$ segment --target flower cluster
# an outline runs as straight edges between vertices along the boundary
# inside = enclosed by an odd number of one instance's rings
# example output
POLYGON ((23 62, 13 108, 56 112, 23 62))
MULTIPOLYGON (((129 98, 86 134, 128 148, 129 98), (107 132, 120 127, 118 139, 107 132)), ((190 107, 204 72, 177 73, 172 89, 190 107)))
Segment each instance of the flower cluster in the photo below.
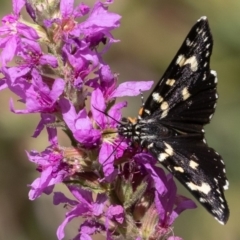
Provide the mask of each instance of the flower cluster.
POLYGON ((92 8, 82 2, 74 8, 74 0, 54 0, 50 1, 28 0, 13 0, 13 13, 2 18, 0 47, 2 51, 0 58, 3 77, 0 81, 0 90, 8 88, 18 96, 20 102, 24 104, 25 108, 20 110, 14 108, 14 102, 10 99, 10 110, 14 113, 19 114, 40 113, 40 120, 32 136, 37 138, 45 127, 48 134, 49 145, 43 152, 31 151, 27 153, 29 160, 36 164, 40 176, 30 185, 29 199, 34 200, 44 194, 51 194, 56 183, 64 183, 68 188, 74 199, 67 198, 63 193, 55 192, 53 203, 68 206, 65 218, 57 230, 57 236, 59 240, 64 238, 64 230, 67 224, 74 218, 81 217, 85 220, 81 224, 74 239, 91 239, 92 235, 100 232, 105 234, 107 239, 181 239, 177 237, 170 236, 172 223, 183 210, 196 207, 194 203, 176 193, 176 187, 171 175, 166 176, 163 170, 155 165, 156 161, 147 153, 137 151, 134 147, 129 146, 127 139, 123 139, 118 135, 117 128, 122 119, 121 110, 127 106, 127 102, 116 102, 117 97, 136 96, 152 87, 153 81, 130 81, 117 85, 118 75, 112 72, 110 67, 103 59, 104 55, 112 44, 118 42, 110 32, 119 27, 121 16, 108 10, 109 6, 114 0, 97 1, 92 8), (71 146, 60 146, 57 135, 58 130, 64 131, 71 141, 71 146), (20 14, 24 6, 33 22, 26 22, 20 14))

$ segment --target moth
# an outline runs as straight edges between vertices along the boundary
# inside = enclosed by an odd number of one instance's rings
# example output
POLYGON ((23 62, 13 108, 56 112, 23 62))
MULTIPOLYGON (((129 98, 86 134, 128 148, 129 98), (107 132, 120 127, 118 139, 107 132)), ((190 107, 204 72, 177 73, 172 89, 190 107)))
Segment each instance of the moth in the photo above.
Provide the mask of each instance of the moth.
POLYGON ((213 149, 207 145, 204 135, 204 125, 209 123, 215 111, 218 96, 216 88, 217 86, 217 76, 216 71, 210 69, 210 58, 213 46, 213 41, 208 22, 206 17, 201 17, 192 28, 164 74, 146 101, 140 112, 138 118, 135 122, 129 121, 120 125, 118 129, 119 135, 126 137, 137 143, 146 149, 187 188, 200 203, 223 225, 227 222, 229 215, 229 209, 224 194, 224 190, 227 190, 229 184, 226 176, 225 165, 220 155, 213 149))

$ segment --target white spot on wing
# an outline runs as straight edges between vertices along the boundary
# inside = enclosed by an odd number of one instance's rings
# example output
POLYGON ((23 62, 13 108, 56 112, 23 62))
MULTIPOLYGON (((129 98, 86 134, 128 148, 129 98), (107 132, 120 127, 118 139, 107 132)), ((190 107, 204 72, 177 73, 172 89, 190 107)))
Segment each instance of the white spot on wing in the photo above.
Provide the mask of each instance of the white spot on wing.
POLYGON ((221 197, 219 197, 219 200, 222 202, 224 202, 224 199, 221 197))
POLYGON ((204 41, 205 43, 208 39, 208 38, 209 37, 204 38, 203 42, 204 41))
POLYGON ((162 101, 161 107, 160 105, 161 110, 165 110, 168 109, 168 104, 165 100, 163 103, 162 101))
POLYGON ((173 152, 173 148, 168 144, 164 142, 164 144, 166 147, 166 149, 164 149, 166 153, 170 156, 172 156, 174 151, 173 152))
POLYGON ((186 44, 187 46, 191 46, 193 42, 190 41, 188 37, 186 40, 186 44))
POLYGON ((224 190, 227 190, 229 187, 229 183, 227 179, 226 182, 224 186, 223 185, 224 190))
POLYGON ((144 109, 144 113, 145 111, 149 116, 151 113, 148 109, 144 109))
POLYGON ((172 86, 174 85, 175 81, 174 79, 168 79, 166 82, 167 85, 172 86))
POLYGON ((197 185, 192 182, 186 182, 186 184, 190 189, 194 191, 198 191, 207 195, 211 190, 211 188, 209 184, 207 183, 202 182, 201 186, 197 185))
POLYGON ((166 153, 161 153, 158 155, 158 159, 161 163, 162 162, 165 160, 166 160, 167 156, 168 157, 170 156, 166 153))
POLYGON ((202 20, 206 21, 207 19, 207 17, 206 16, 202 16, 198 21, 198 22, 202 20))
POLYGON ((182 167, 174 167, 174 170, 180 172, 182 172, 183 174, 184 170, 182 167))
POLYGON ((202 203, 207 202, 206 199, 202 198, 199 198, 199 201, 202 203))
POLYGON ((161 119, 167 116, 168 112, 168 108, 167 110, 164 110, 161 115, 161 119))
POLYGON ((192 160, 190 160, 189 165, 191 168, 196 170, 199 165, 198 163, 192 160))
POLYGON ((183 66, 186 59, 184 56, 185 55, 179 55, 176 61, 176 65, 177 63, 181 68, 183 66))
POLYGON ((221 221, 216 217, 214 217, 220 224, 224 225, 225 223, 221 221))
POLYGON ((212 75, 217 76, 217 75, 216 71, 212 70, 210 71, 212 75))
POLYGON ((155 145, 152 143, 148 145, 147 148, 149 149, 153 147, 155 145))
POLYGON ((204 80, 202 81, 206 80, 206 74, 205 72, 202 80, 204 80))
POLYGON ((189 64, 190 64, 190 66, 191 70, 195 72, 196 70, 197 72, 198 67, 198 63, 196 58, 197 57, 193 56, 187 59, 186 60, 184 63, 184 65, 189 64))
POLYGON ((186 86, 182 91, 182 95, 183 99, 184 100, 188 99, 191 95, 188 90, 186 86))
POLYGON ((153 98, 156 102, 160 103, 164 100, 163 99, 158 92, 154 92, 152 95, 153 98))

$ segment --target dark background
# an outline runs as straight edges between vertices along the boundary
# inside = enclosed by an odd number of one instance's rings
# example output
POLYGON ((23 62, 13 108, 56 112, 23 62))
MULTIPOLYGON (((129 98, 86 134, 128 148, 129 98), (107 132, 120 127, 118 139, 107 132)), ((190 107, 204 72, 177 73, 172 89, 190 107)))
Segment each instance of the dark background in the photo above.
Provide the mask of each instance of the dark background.
MULTIPOLYGON (((204 15, 208 17, 214 40, 214 47, 211 62, 211 68, 217 71, 219 80, 218 88, 219 98, 217 109, 210 125, 206 127, 207 142, 222 155, 227 167, 227 173, 230 183, 230 188, 226 193, 231 213, 229 221, 226 226, 222 226, 215 220, 200 206, 197 210, 185 212, 175 221, 174 230, 175 235, 180 236, 187 240, 212 240, 216 239, 223 240, 240 240, 240 225, 239 221, 240 211, 239 202, 240 194, 239 190, 240 182, 239 178, 240 162, 240 132, 239 128, 240 118, 240 80, 240 1, 236 0, 221 1, 207 0, 198 1, 182 0, 151 0, 145 1, 133 0, 129 1, 123 0, 119 1, 115 0, 116 3, 111 6, 111 10, 123 16, 120 28, 113 33, 116 38, 121 39, 120 43, 114 45, 106 56, 106 60, 115 72, 120 73, 120 81, 135 80, 153 80, 158 81, 177 51, 188 32, 198 18, 204 15)), ((1 92, 0 97, 1 104, 0 113, 0 240, 47 240, 56 239, 55 231, 64 218, 65 211, 60 206, 56 207, 52 205, 52 196, 45 195, 33 202, 28 200, 28 185, 37 177, 34 165, 27 160, 25 150, 37 149, 41 151, 48 145, 46 132, 36 139, 30 138, 40 118, 36 115, 15 115, 9 112, 9 98, 15 96, 6 90, 1 92)), ((131 98, 128 108, 124 114, 133 116, 137 115, 137 110, 141 105, 140 97, 131 98)), ((2 16, 11 12, 10 1, 0 0, 1 6, 0 11, 2 16)), ((66 240, 75 234, 79 225, 76 221, 68 228, 66 240)), ((192 197, 186 190, 179 186, 179 193, 192 197)), ((68 144, 67 140, 60 134, 62 146, 68 144)), ((56 190, 65 188, 60 185, 56 190)), ((23 104, 15 106, 23 108, 23 104)), ((85 1, 86 4, 94 1, 85 1)))

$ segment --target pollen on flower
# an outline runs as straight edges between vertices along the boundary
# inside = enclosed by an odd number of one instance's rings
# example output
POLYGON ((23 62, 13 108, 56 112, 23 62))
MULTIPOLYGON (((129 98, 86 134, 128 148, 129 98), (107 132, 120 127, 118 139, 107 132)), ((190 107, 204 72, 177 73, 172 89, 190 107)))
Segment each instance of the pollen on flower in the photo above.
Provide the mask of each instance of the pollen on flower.
POLYGON ((67 164, 69 168, 68 169, 69 173, 72 175, 76 173, 77 172, 83 172, 87 168, 89 164, 87 164, 87 155, 85 152, 78 148, 74 148, 68 147, 70 148, 64 148, 63 153, 64 159, 63 157, 63 162, 67 164))
POLYGON ((102 141, 110 144, 114 144, 114 141, 115 143, 117 136, 118 138, 118 133, 116 129, 111 128, 107 128, 103 130, 102 135, 102 141))

